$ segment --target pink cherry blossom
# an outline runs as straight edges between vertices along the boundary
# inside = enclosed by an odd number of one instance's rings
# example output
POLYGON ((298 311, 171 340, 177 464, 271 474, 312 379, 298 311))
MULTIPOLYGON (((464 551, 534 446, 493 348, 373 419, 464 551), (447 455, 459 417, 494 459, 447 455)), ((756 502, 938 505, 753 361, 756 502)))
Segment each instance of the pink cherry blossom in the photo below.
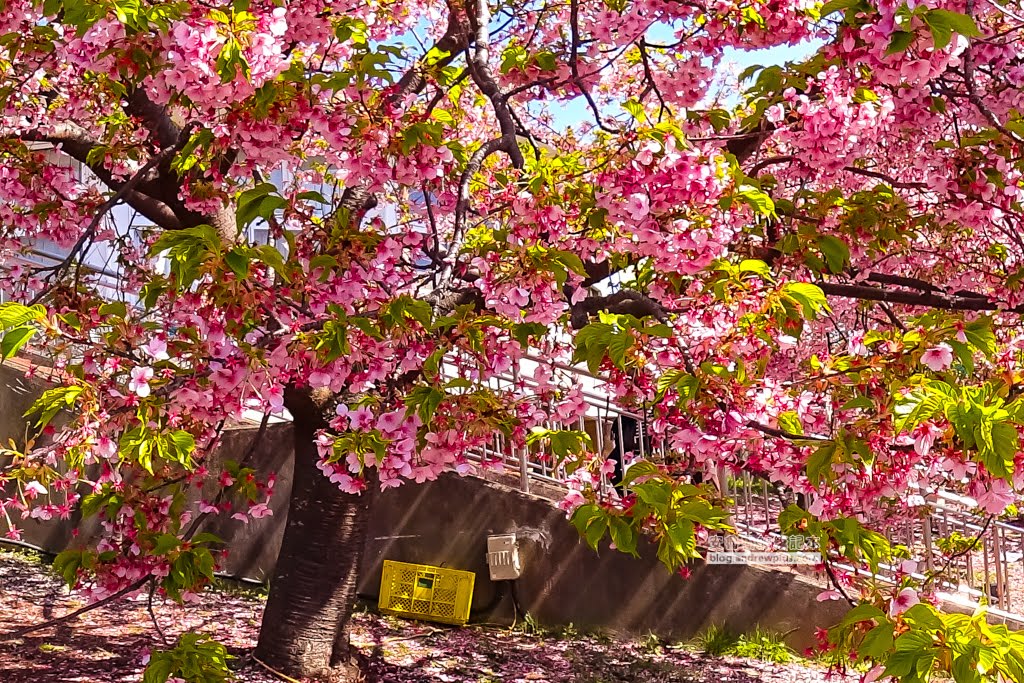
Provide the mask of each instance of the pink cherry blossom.
POLYGON ((952 348, 947 343, 941 343, 925 351, 921 358, 921 362, 933 371, 937 372, 946 369, 951 365, 953 358, 952 348))
POLYGON ((626 205, 626 210, 630 218, 635 221, 639 221, 644 219, 649 215, 650 207, 649 197, 646 194, 637 192, 628 197, 626 205))
POLYGON ((890 616, 896 616, 905 612, 912 607, 920 602, 919 596, 915 590, 911 588, 904 588, 895 596, 890 604, 889 613, 890 616))
POLYGON ((152 368, 143 366, 133 368, 130 373, 130 380, 128 386, 128 390, 141 398, 149 397, 151 390, 148 382, 154 377, 154 372, 152 368))
POLYGON ((165 360, 169 358, 167 351, 167 345, 166 340, 159 337, 153 337, 144 347, 145 351, 155 360, 165 360))

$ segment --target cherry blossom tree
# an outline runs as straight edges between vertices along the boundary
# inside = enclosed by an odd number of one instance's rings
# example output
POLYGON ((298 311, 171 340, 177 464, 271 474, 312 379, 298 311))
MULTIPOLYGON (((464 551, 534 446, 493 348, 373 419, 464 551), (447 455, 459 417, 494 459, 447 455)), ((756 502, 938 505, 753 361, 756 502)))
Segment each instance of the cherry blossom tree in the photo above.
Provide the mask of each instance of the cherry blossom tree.
POLYGON ((227 425, 249 409, 294 420, 295 471, 286 530, 256 654, 263 662, 292 676, 343 677, 355 671, 346 633, 363 539, 375 491, 484 465, 467 458, 496 438, 547 454, 566 472, 566 511, 592 547, 608 539, 627 553, 646 535, 672 570, 699 558, 709 532, 729 529, 718 490, 688 480, 694 471, 750 472, 811 502, 785 511, 779 525, 820 538, 822 558, 840 593, 862 601, 830 635, 830 643, 880 665, 872 674, 921 681, 930 670, 1024 680, 1021 637, 936 612, 927 602, 937 577, 907 578, 895 588, 862 587, 830 566, 836 558, 868 567, 899 553, 884 537, 891 524, 922 513, 924 497, 940 488, 970 495, 985 515, 1003 515, 1024 487, 1022 378, 1024 87, 1020 4, 1001 0, 833 1, 505 0, 292 1, 8 0, 0 6, 0 174, 4 357, 29 348, 50 358, 52 387, 34 405, 35 434, 6 450, 2 507, 10 537, 24 518, 99 516, 105 533, 98 547, 74 547, 57 560, 65 578, 102 598, 155 587, 178 600, 210 583, 221 547, 202 527, 213 515, 266 516, 276 476, 251 458, 216 465, 207 459, 227 425), (612 470, 577 423, 585 409, 573 363, 607 378, 614 403, 645 414, 655 449, 626 469, 622 495, 601 483, 612 470), (804 61, 737 72, 728 65, 735 51, 799 44, 821 46, 804 61), (99 249, 111 255, 122 293, 112 297, 88 262, 99 249), (28 255, 46 242, 68 254, 56 266, 34 266, 28 255), (194 485, 214 492, 192 506, 183 492, 194 485), (126 207, 137 215, 127 231, 110 217, 126 207))

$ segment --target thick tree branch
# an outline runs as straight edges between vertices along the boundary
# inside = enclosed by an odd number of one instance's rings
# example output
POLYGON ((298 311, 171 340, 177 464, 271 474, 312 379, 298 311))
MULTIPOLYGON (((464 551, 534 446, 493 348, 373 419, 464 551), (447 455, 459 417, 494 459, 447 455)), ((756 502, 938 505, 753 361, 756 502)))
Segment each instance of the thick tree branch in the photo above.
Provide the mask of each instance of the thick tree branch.
POLYGON ((584 269, 586 276, 580 284, 584 288, 592 286, 616 274, 637 263, 637 259, 633 257, 626 257, 622 263, 615 266, 609 258, 601 261, 588 261, 584 262, 584 269))
MULTIPOLYGON (((93 239, 100 224, 109 211, 126 198, 149 172, 174 155, 180 148, 180 144, 175 144, 154 157, 126 182, 107 200, 98 208, 92 219, 63 261, 52 269, 47 280, 58 279, 65 269, 70 266, 79 255, 86 250, 86 244, 93 239)), ((33 301, 33 303, 46 294, 45 288, 33 301)))
POLYGON ((498 151, 505 151, 515 168, 523 168, 525 160, 518 146, 516 135, 517 129, 507 99, 501 91, 491 72, 489 63, 490 55, 490 33, 489 26, 491 17, 488 0, 476 0, 475 12, 469 12, 471 24, 475 23, 475 41, 474 52, 469 64, 471 78, 480 90, 490 101, 501 132, 500 141, 488 154, 498 151))
POLYGON ((125 182, 115 177, 110 170, 100 163, 89 161, 89 153, 101 143, 90 137, 86 131, 72 124, 61 124, 44 133, 29 130, 19 137, 24 142, 40 142, 52 145, 61 152, 74 159, 90 170, 100 181, 112 191, 122 193, 120 199, 160 228, 171 230, 198 224, 194 215, 187 222, 182 219, 183 204, 178 212, 172 204, 181 204, 177 199, 178 183, 176 177, 172 182, 164 177, 157 167, 148 167, 144 175, 133 177, 133 186, 125 190, 125 182), (162 185, 167 186, 165 192, 153 192, 162 185), (169 196, 174 198, 172 203, 163 200, 169 196))
POLYGON ((159 143, 160 148, 165 148, 177 144, 181 133, 179 126, 174 123, 164 106, 158 105, 151 100, 144 89, 137 87, 129 94, 125 108, 126 113, 141 120, 145 126, 159 143))
MULTIPOLYGON (((468 45, 468 27, 464 16, 454 5, 449 5, 448 25, 444 35, 439 39, 430 52, 436 52, 440 54, 433 66, 444 67, 451 63, 457 55, 466 49, 468 45)), ((408 95, 420 93, 426 85, 425 69, 426 65, 421 59, 414 66, 404 73, 397 83, 394 91, 388 98, 391 104, 395 105, 408 95)))
POLYGON ((867 285, 822 282, 817 284, 826 295, 839 297, 948 310, 975 311, 992 311, 1003 310, 1014 313, 1024 313, 1024 306, 1009 308, 980 295, 972 293, 943 294, 936 291, 924 291, 918 292, 889 289, 867 285))
POLYGON ((570 322, 573 329, 581 329, 588 324, 590 318, 595 314, 601 311, 618 314, 628 314, 638 318, 653 317, 660 322, 669 322, 668 314, 659 302, 635 290, 622 290, 607 296, 590 296, 571 306, 570 322))

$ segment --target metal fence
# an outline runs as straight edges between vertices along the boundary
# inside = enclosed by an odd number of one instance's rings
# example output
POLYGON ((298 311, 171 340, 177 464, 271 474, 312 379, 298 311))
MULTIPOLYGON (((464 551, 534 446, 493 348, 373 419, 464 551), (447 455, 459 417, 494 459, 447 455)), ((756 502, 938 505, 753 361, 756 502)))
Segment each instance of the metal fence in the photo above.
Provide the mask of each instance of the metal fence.
MULTIPOLYGON (((914 573, 920 579, 939 569, 943 570, 935 585, 945 598, 969 606, 985 600, 992 616, 1024 628, 1024 524, 977 516, 975 501, 942 491, 927 496, 918 516, 890 524, 889 541, 904 546, 918 567, 914 573)), ((724 497, 731 500, 731 522, 742 540, 759 547, 785 547, 786 541, 778 525, 779 512, 798 500, 794 492, 777 488, 747 472, 732 476, 720 468, 716 476, 724 497)), ((598 453, 608 457, 616 446, 627 442, 630 425, 643 424, 643 416, 616 407, 600 389, 600 378, 577 368, 557 364, 558 369, 597 384, 592 390, 582 392, 588 412, 574 424, 552 423, 541 425, 550 429, 577 429, 588 432, 598 453)), ((501 462, 505 469, 519 474, 519 489, 531 493, 534 483, 563 488, 564 468, 555 466, 541 450, 514 446, 500 436, 486 448, 470 456, 477 461, 501 462)), ((533 382, 517 375, 493 379, 488 386, 499 391, 528 391, 533 382)), ((901 567, 882 563, 873 579, 885 583, 895 583, 901 567)), ((634 456, 646 457, 649 446, 642 437, 636 440, 634 456)), ((865 575, 864 569, 839 565, 848 571, 865 575)), ((655 459, 662 453, 656 447, 655 459)))
MULTIPOLYGON (((943 491, 926 496, 918 514, 892 523, 888 535, 890 542, 904 546, 917 567, 913 574, 921 579, 941 569, 935 585, 945 596, 968 605, 986 601, 991 612, 1006 622, 1024 628, 1024 524, 977 516, 975 501, 943 491)), ((745 473, 726 479, 725 495, 734 501, 732 522, 743 539, 757 544, 777 546, 785 542, 777 523, 778 513, 796 498, 791 493, 775 491, 764 481, 745 473)), ((873 579, 894 584, 900 567, 883 563, 873 579)), ((846 570, 864 574, 864 570, 846 566, 846 570)))

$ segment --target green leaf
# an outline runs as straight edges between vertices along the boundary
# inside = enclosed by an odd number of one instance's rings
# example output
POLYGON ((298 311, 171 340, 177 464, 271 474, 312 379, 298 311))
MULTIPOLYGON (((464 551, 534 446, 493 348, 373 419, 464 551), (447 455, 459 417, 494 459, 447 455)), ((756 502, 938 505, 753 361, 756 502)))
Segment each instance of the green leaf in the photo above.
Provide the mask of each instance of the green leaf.
POLYGON ((628 99, 622 106, 634 119, 641 123, 646 120, 646 114, 642 105, 637 99, 628 99))
POLYGON ((13 356, 22 347, 26 344, 37 331, 36 328, 29 326, 16 327, 5 334, 0 342, 0 354, 4 360, 13 356))
POLYGON ((983 317, 964 325, 964 334, 970 344, 990 358, 996 353, 996 337, 992 327, 992 321, 991 317, 983 317))
POLYGON ((766 279, 771 279, 771 271, 769 266, 764 261, 752 259, 746 259, 741 261, 738 267, 741 273, 746 272, 754 273, 766 279))
POLYGON ((855 103, 862 104, 868 102, 877 102, 879 98, 875 92, 867 88, 859 87, 856 90, 853 98, 855 103))
POLYGON ((951 40, 952 34, 952 27, 943 17, 934 16, 930 13, 926 13, 921 17, 929 29, 933 40, 935 50, 941 50, 948 46, 951 40))
POLYGON ((858 657, 863 660, 869 658, 875 660, 881 659, 892 649, 894 641, 894 628, 892 623, 884 622, 877 625, 866 634, 857 649, 858 657))
POLYGON ((589 546, 594 550, 598 550, 598 545, 608 529, 609 524, 608 517, 603 514, 601 515, 592 517, 584 533, 584 537, 589 546))
POLYGON ((1004 422, 993 422, 985 420, 981 424, 979 434, 982 438, 984 447, 979 449, 982 462, 990 473, 1007 480, 1012 479, 1014 468, 1014 460, 1019 448, 1019 436, 1016 428, 1011 424, 1004 422))
POLYGON ((194 453, 196 445, 194 436, 189 432, 182 430, 176 430, 165 437, 170 446, 170 450, 174 460, 182 465, 191 466, 191 455, 194 453))
POLYGON ((779 414, 777 419, 780 428, 789 433, 804 436, 804 431, 802 422, 798 414, 793 411, 787 411, 779 414))
POLYGON ((258 218, 268 219, 277 210, 286 206, 286 201, 276 193, 278 188, 270 183, 261 183, 256 186, 241 193, 237 199, 236 220, 238 228, 242 229, 258 218))
POLYGON ((54 571, 63 577, 66 584, 72 589, 77 583, 79 570, 88 570, 95 567, 96 556, 89 551, 72 549, 63 551, 56 556, 52 565, 54 571))
POLYGON ((98 311, 101 316, 109 317, 111 316, 124 319, 127 315, 127 308, 124 302, 118 301, 103 303, 99 308, 98 311))
POLYGON ((831 0, 823 5, 820 11, 820 16, 823 18, 835 12, 845 10, 858 5, 861 0, 831 0))
POLYGON ((585 266, 581 258, 575 253, 563 250, 555 250, 551 252, 552 259, 563 265, 567 270, 575 273, 586 278, 587 273, 585 266))
POLYGON ((909 608, 903 615, 903 618, 915 626, 926 630, 939 631, 944 629, 943 623, 931 606, 925 603, 918 603, 909 608))
POLYGON ((537 65, 541 71, 555 71, 557 68, 557 61, 555 56, 552 52, 546 51, 541 51, 536 54, 534 58, 537 65))
POLYGON ((895 412, 897 416, 895 423, 897 432, 910 431, 922 422, 931 418, 942 410, 945 400, 941 394, 922 391, 914 391, 908 395, 900 402, 896 406, 895 412))
POLYGON ((736 194, 742 200, 749 205, 758 213, 765 216, 775 216, 775 204, 771 197, 760 189, 751 185, 740 185, 736 194))
POLYGON ((885 54, 888 55, 905 52, 914 40, 915 36, 914 32, 900 31, 894 31, 891 37, 890 42, 885 54))
POLYGON ((62 409, 70 409, 75 403, 84 390, 84 386, 73 385, 64 387, 58 387, 44 391, 42 395, 36 400, 25 414, 25 418, 39 412, 40 416, 36 423, 36 427, 45 427, 62 409))
POLYGON ((41 320, 46 316, 46 308, 38 304, 30 307, 14 302, 7 302, 0 304, 0 328, 6 329, 23 325, 30 322, 41 320))
POLYGON ((783 290, 784 295, 798 303, 801 307, 804 318, 814 320, 821 311, 830 311, 824 292, 816 285, 805 282, 791 282, 784 285, 783 290))
POLYGON ((698 378, 682 370, 668 370, 662 376, 658 378, 658 396, 659 400, 670 390, 675 390, 679 396, 679 404, 684 404, 695 398, 699 390, 700 384, 698 378))
POLYGON ((176 280, 176 284, 179 289, 187 288, 198 276, 201 265, 212 255, 221 251, 221 239, 216 230, 207 224, 179 230, 166 231, 155 241, 150 250, 150 256, 156 256, 167 251, 171 264, 171 270, 176 280))
POLYGON ((635 338, 627 331, 621 331, 611 335, 607 347, 607 356, 618 369, 625 369, 625 359, 626 353, 635 345, 635 338))
POLYGON ((406 398, 406 402, 409 407, 417 407, 417 412, 424 424, 429 424, 434 414, 441 403, 444 399, 445 393, 435 387, 429 386, 420 386, 409 393, 406 398))
POLYGON ((850 262, 850 250, 846 243, 842 240, 830 235, 822 235, 817 238, 817 244, 823 255, 828 266, 830 272, 837 274, 843 272, 850 262))
POLYGON ((808 479, 813 483, 819 484, 831 473, 833 461, 836 451, 836 444, 831 442, 816 449, 808 459, 806 467, 808 479))
POLYGON ((663 516, 667 513, 671 500, 671 486, 668 482, 657 480, 651 480, 633 487, 633 491, 641 500, 663 516))
POLYGON ((885 612, 870 603, 862 603, 857 605, 848 611, 838 626, 843 627, 850 626, 865 621, 889 622, 885 612))
POLYGON ((236 247, 225 253, 224 257, 225 261, 229 267, 241 280, 248 276, 249 260, 249 256, 243 252, 240 248, 236 247))
POLYGON ((152 551, 151 551, 153 555, 165 555, 179 547, 180 543, 180 539, 176 535, 164 533, 159 536, 155 542, 152 551))
POLYGON ((611 540, 619 551, 638 557, 637 548, 637 533, 630 524, 621 517, 611 516, 609 525, 611 540))
POLYGON ((913 672, 918 671, 922 663, 926 663, 930 668, 934 655, 935 646, 931 634, 919 631, 911 630, 900 635, 894 642, 895 651, 885 663, 886 667, 880 677, 881 680, 888 676, 893 676, 898 678, 910 676, 913 672))
POLYGON ((304 191, 295 196, 299 200, 315 202, 321 204, 328 204, 327 200, 320 192, 312 191, 304 191))
POLYGON ((273 269, 278 276, 286 282, 290 281, 286 270, 284 258, 281 253, 275 246, 269 245, 261 245, 254 248, 254 254, 255 258, 267 266, 273 269))
POLYGON ((627 487, 637 479, 644 477, 655 477, 662 476, 661 470, 654 464, 646 460, 639 460, 632 463, 626 470, 622 480, 622 485, 627 487))
POLYGON ((962 654, 954 658, 951 671, 955 683, 982 683, 981 675, 977 669, 977 665, 972 649, 970 652, 962 654))
POLYGON ((696 554, 696 536, 694 532, 694 523, 689 520, 683 519, 665 527, 666 537, 669 539, 672 550, 685 558, 693 558, 696 554))
POLYGON ((973 18, 965 14, 943 9, 936 9, 926 13, 924 19, 926 23, 930 26, 934 23, 940 23, 965 37, 980 37, 982 33, 973 18))
POLYGON ((210 532, 202 532, 195 535, 190 541, 192 545, 203 544, 223 544, 224 540, 220 537, 210 532))
POLYGON ((840 410, 844 411, 856 409, 861 409, 870 410, 874 408, 874 402, 866 396, 860 395, 851 399, 841 406, 840 410))

